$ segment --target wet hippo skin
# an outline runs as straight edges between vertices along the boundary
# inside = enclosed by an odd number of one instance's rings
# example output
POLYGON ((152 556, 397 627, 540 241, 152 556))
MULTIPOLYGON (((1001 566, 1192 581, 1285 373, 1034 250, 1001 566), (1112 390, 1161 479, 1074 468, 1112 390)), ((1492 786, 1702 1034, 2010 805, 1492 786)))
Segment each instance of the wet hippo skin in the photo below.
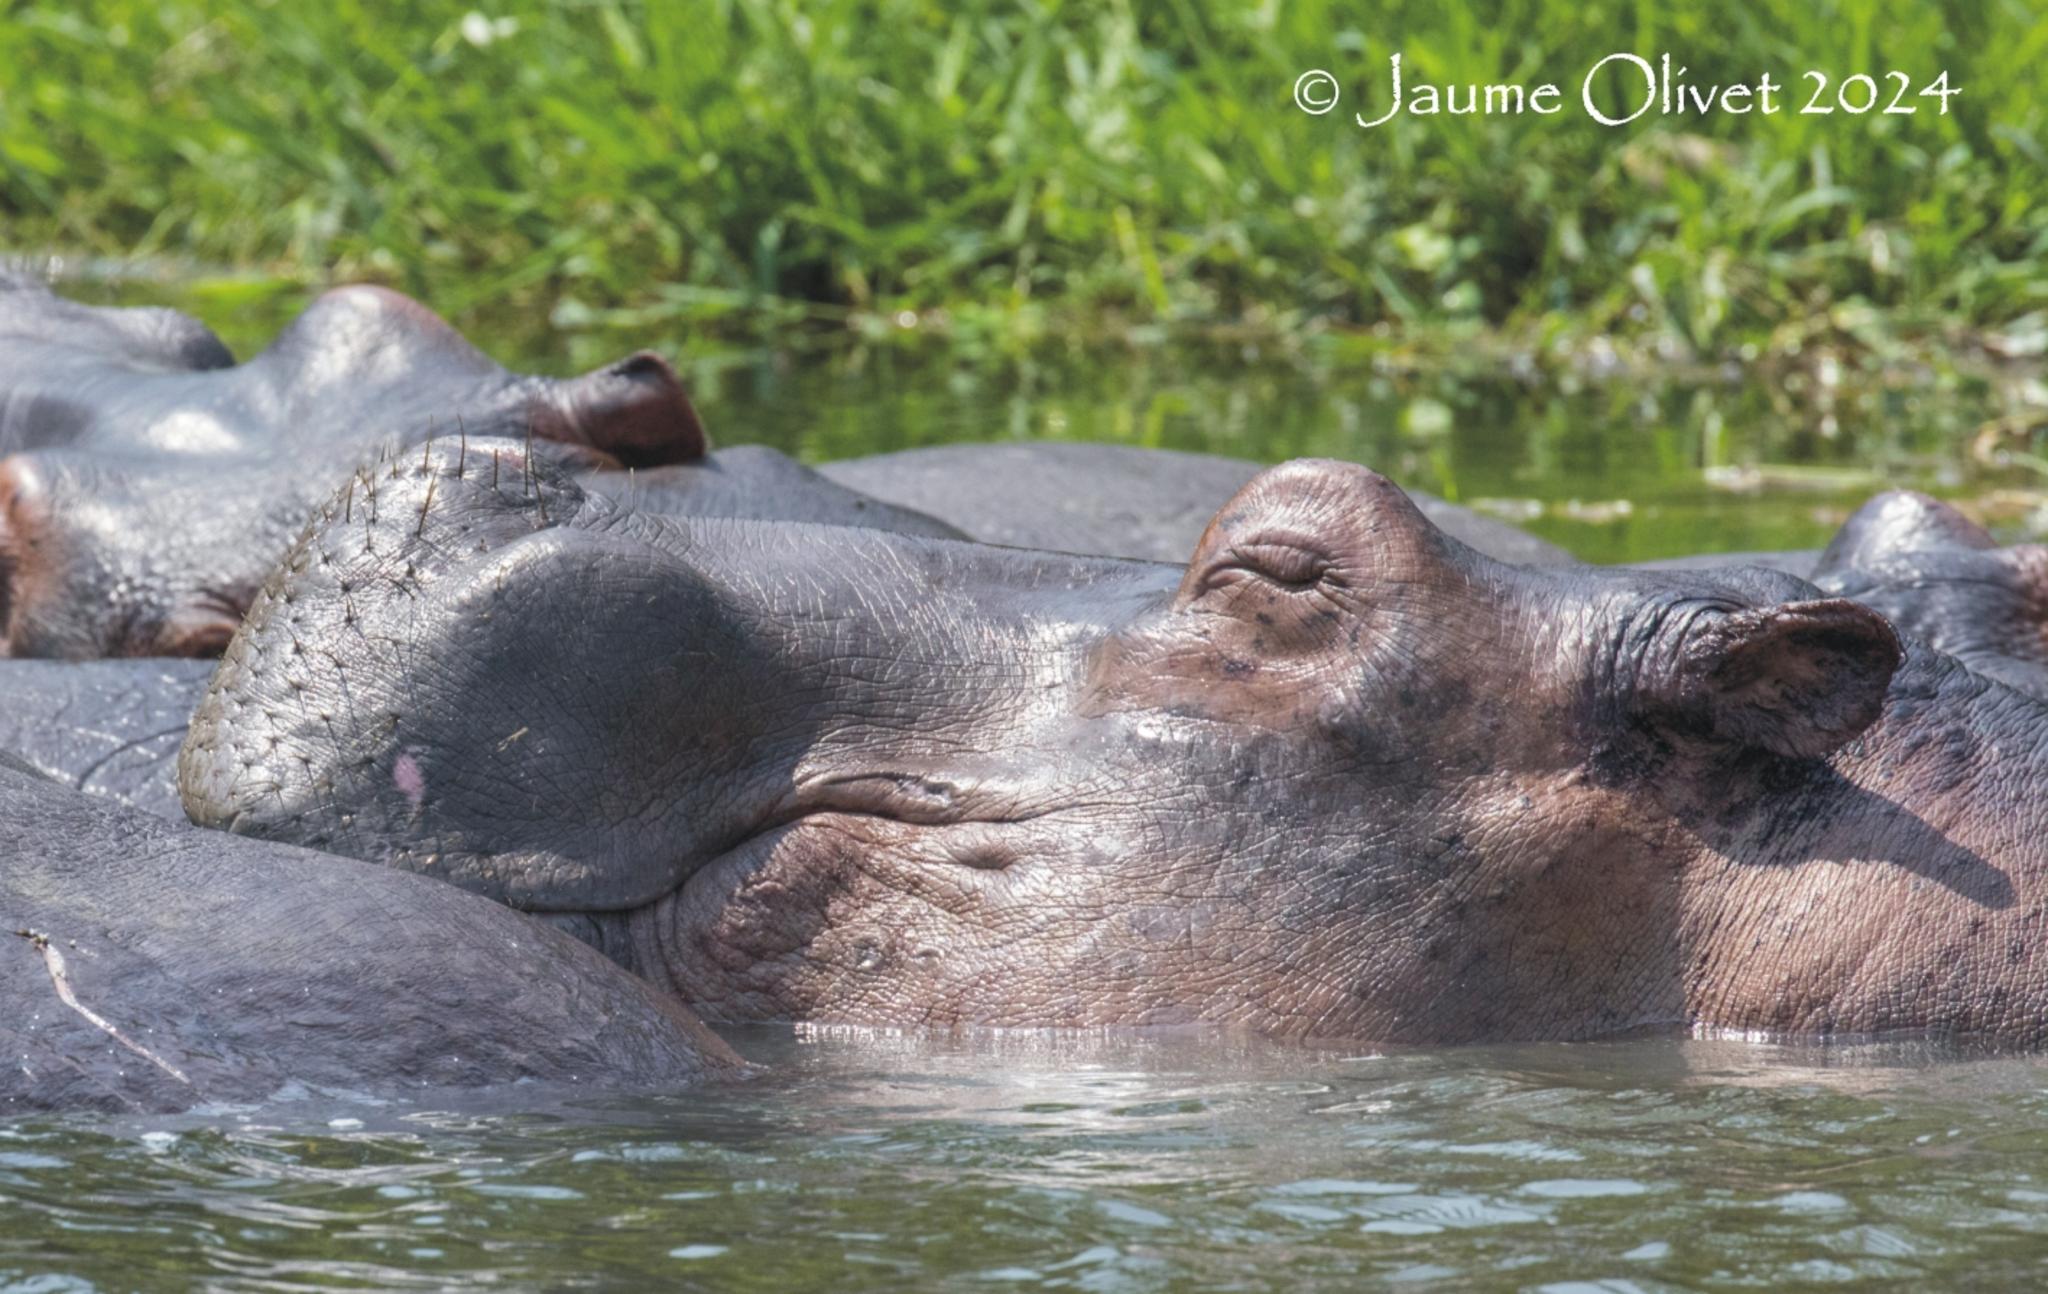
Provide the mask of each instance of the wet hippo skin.
POLYGON ((414 1089, 471 1088, 531 1079, 601 1088, 671 1088, 742 1071, 733 1054, 677 1003, 564 935, 448 886, 399 872, 174 824, 60 787, 0 755, 0 1002, 0 1116, 65 1110, 167 1111, 223 1102, 259 1102, 290 1086, 394 1094, 414 1089))
POLYGON ((1971 669, 2038 698, 2048 699, 2048 549, 2035 543, 2000 547, 1989 533, 1948 504, 1922 494, 1897 490, 1874 497, 1846 522, 1816 566, 1816 584, 1878 609, 1901 631, 1963 661, 1971 669))
POLYGON ((176 757, 190 719, 211 675, 214 662, 174 659, 71 662, 0 660, 0 747, 36 770, 69 787, 181 822, 186 818, 176 787, 176 757))
POLYGON ((194 820, 418 870, 550 917, 716 1019, 1029 1026, 1231 1024, 1277 1033, 1416 1042, 1587 1037, 1661 1027, 1842 1035, 1916 1030, 2032 1046, 2048 1041, 2043 706, 1897 634, 1877 613, 1782 573, 1750 568, 1696 572, 1503 565, 1449 538, 1386 480, 1356 465, 1303 461, 1262 472, 1221 507, 1182 565, 1051 554, 874 531, 627 512, 541 466, 532 491, 509 485, 518 446, 472 447, 466 464, 443 448, 387 485, 381 521, 331 502, 258 599, 199 710, 181 757, 181 787, 194 820), (478 453, 505 458, 495 486, 478 453))

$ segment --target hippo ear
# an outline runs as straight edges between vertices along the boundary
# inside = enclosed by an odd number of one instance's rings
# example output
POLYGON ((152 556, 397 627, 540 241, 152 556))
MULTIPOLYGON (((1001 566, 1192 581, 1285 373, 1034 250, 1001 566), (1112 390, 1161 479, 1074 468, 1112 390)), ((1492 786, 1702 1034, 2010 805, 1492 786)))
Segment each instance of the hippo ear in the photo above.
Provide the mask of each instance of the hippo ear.
POLYGON ((1874 611, 1844 598, 1748 609, 1729 614, 1690 635, 1676 670, 1667 672, 1654 700, 1666 727, 1720 744, 1762 750, 1794 758, 1817 758, 1830 754, 1878 718, 1891 677, 1902 659, 1902 647, 1891 625, 1874 611))
POLYGON ((1909 491, 1891 491, 1873 497, 1845 522, 1823 555, 1817 568, 1818 575, 1865 567, 1893 554, 1934 549, 1986 550, 1996 547, 1996 541, 1983 529, 1951 505, 1923 494, 1909 491))
POLYGON ((644 350, 604 368, 561 383, 550 405, 536 414, 535 432, 546 438, 584 445, 607 453, 624 466, 642 467, 701 461, 708 450, 708 438, 697 413, 670 365, 656 354, 644 350))

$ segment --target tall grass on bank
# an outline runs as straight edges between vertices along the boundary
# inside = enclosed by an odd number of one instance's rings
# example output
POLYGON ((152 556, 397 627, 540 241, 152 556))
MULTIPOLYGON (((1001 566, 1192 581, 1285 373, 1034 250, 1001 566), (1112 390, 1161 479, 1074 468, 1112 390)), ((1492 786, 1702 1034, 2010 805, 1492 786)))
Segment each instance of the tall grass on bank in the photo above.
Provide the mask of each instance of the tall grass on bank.
POLYGON ((2048 29, 2033 1, 1761 0, 1740 4, 1551 0, 1241 3, 1015 0, 569 0, 513 5, 360 0, 220 6, 180 0, 17 0, 0 8, 0 247, 233 265, 291 278, 370 277, 395 283, 454 315, 552 308, 557 324, 653 322, 741 331, 918 317, 1006 338, 1196 322, 1291 334, 1325 325, 1461 330, 1503 325, 1538 337, 1628 335, 1701 358, 1799 348, 1820 332, 1881 351, 1895 338, 2013 325, 2024 350, 2048 308, 2048 29), (1602 55, 1671 52, 1698 85, 1771 73, 1798 103, 1803 69, 1947 79, 1962 91, 1944 117, 1925 99, 1916 115, 1651 118, 1606 130, 1576 111, 1577 81, 1602 55), (1555 117, 1424 119, 1361 132, 1348 108, 1383 98, 1386 56, 1399 49, 1411 77, 1446 83, 1556 80, 1571 110, 1555 117), (1346 107, 1317 119, 1291 105, 1294 77, 1314 66, 1344 79, 1346 107))

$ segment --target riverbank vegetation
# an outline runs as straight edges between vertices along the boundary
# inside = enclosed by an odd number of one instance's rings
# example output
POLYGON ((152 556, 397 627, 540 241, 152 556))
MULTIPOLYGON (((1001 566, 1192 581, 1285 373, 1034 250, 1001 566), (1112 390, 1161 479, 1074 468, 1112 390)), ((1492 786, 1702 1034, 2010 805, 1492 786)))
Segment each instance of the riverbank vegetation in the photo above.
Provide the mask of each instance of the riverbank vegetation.
POLYGON ((1768 0, 1740 5, 1551 0, 1153 4, 991 0, 712 0, 678 5, 572 0, 489 9, 462 3, 219 6, 182 0, 39 1, 0 9, 0 211, 7 251, 168 266, 226 300, 335 279, 373 278, 418 294, 465 325, 522 311, 560 329, 647 329, 751 340, 809 333, 938 332, 999 347, 1197 331, 1366 352, 1414 348, 1720 364, 1823 352, 1878 360, 1963 351, 2022 356, 2048 351, 2048 30, 2031 0, 1947 6, 1892 0, 1768 0), (1576 105, 1585 70, 1613 51, 1671 55, 1696 85, 1772 76, 1797 90, 1776 115, 1648 115, 1624 127, 1602 128, 1576 105), (1399 51, 1411 75, 1441 84, 1556 81, 1566 112, 1404 119, 1357 129, 1351 107, 1385 108, 1387 57, 1399 51), (1953 85, 1948 112, 1801 115, 1807 69, 1953 85), (1348 102, 1319 118, 1293 106, 1293 82, 1310 67, 1334 71, 1348 102))

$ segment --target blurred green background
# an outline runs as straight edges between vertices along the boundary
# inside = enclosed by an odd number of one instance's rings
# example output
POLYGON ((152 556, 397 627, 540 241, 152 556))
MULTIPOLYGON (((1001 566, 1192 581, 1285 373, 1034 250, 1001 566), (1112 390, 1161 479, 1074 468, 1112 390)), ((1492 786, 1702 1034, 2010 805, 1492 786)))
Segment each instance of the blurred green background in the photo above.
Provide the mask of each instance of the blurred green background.
MULTIPOLYGON (((732 439, 773 438, 816 454, 790 403, 865 402, 879 431, 837 443, 857 449, 1018 429, 1014 412, 965 427, 1020 393, 1105 392, 1078 420, 1098 434, 1151 424, 1153 439, 1259 456, 1349 449, 1332 389, 1379 381, 1345 397, 1436 488, 1537 500, 1537 528, 1588 525, 1548 510, 1579 490, 1765 495, 1801 470, 1855 468, 1828 507, 1792 528, 1809 539, 1874 474, 1970 493, 2032 486, 2048 401, 2036 373, 2048 343, 2048 19, 2033 0, 1698 3, 1502 0, 1497 3, 1054 3, 726 0, 678 4, 205 4, 102 1, 0 5, 0 224, 8 251, 61 254, 82 291, 186 303, 248 350, 317 284, 371 278, 417 294, 508 359, 557 368, 644 341, 684 354, 732 439), (1785 89, 1777 115, 1649 116, 1610 130, 1578 110, 1579 78, 1614 51, 1670 52, 1696 86, 1771 74, 1785 89), (1386 56, 1400 51, 1411 83, 1558 82, 1568 110, 1557 116, 1408 118, 1360 131, 1350 110, 1385 103, 1386 56), (1916 114, 1802 115, 1808 69, 1930 83, 1945 72, 1952 99, 1909 98, 1916 114), (1219 365, 1288 366, 1307 386, 1227 432, 1211 417, 1219 365), (1566 452, 1542 429, 1645 405, 1592 460, 1566 452), (1292 106, 1294 78, 1311 67, 1338 74, 1346 103, 1324 118, 1292 106), (1130 403, 1162 387, 1194 414, 1165 416, 1130 403), (919 392, 961 405, 936 426, 917 422, 919 392), (1320 398, 1306 429, 1262 429, 1320 398), (1624 384, 1589 412, 1575 389, 1624 384), (896 354, 880 384, 862 351, 896 354), (1099 369, 1129 361, 1144 371, 1128 382, 1099 369), (1507 426, 1467 427, 1466 407, 1507 426)), ((1636 511, 1622 530, 1580 540, 1605 553, 1674 544, 1636 511)), ((1070 432, 1033 412, 1023 432, 1070 432)))

